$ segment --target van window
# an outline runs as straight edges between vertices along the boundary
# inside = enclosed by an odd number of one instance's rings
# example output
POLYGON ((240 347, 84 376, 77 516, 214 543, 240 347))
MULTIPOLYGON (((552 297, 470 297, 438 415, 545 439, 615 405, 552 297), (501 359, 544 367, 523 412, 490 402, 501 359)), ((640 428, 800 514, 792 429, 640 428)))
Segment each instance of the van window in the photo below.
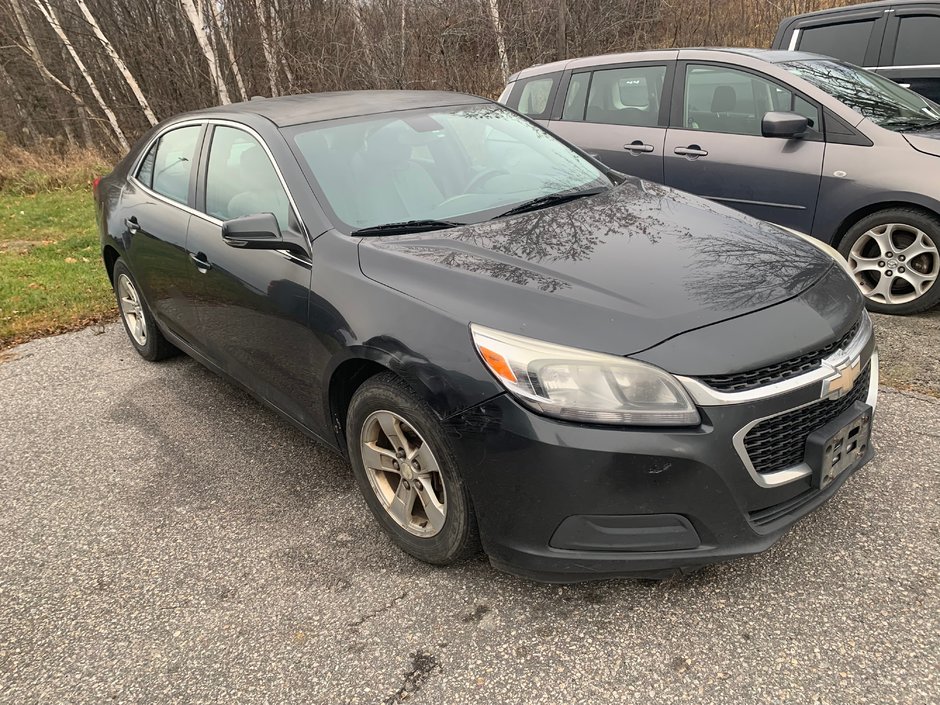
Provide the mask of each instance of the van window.
POLYGON ((630 126, 657 126, 666 70, 666 66, 636 66, 595 71, 591 80, 584 120, 588 122, 630 126))
POLYGON ((899 66, 908 66, 940 64, 940 16, 930 15, 921 16, 905 16, 900 18, 896 48, 893 64, 899 66))
POLYGON ((835 57, 862 66, 875 22, 874 19, 856 22, 807 27, 800 29, 799 50, 835 57))
POLYGON ((762 116, 771 111, 794 111, 808 117, 817 130, 821 124, 817 108, 777 83, 750 73, 734 69, 708 66, 687 66, 683 127, 689 129, 743 135, 761 135, 762 116))
POLYGON ((590 82, 590 72, 583 72, 572 75, 569 82, 562 116, 562 120, 573 121, 583 121, 588 87, 590 82))
POLYGON ((549 74, 516 81, 506 105, 527 116, 534 119, 548 119, 551 106, 551 100, 559 74, 549 74))

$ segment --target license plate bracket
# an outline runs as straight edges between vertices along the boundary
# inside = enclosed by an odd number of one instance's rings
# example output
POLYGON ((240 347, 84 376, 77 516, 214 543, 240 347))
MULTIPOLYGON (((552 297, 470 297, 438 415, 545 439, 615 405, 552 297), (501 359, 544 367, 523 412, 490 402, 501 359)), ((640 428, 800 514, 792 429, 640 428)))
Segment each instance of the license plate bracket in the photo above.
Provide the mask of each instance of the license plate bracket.
POLYGON ((807 438, 806 457, 813 470, 813 486, 823 490, 846 471, 858 464, 864 457, 870 444, 872 411, 872 407, 858 400, 845 412, 828 424, 818 429, 807 438))

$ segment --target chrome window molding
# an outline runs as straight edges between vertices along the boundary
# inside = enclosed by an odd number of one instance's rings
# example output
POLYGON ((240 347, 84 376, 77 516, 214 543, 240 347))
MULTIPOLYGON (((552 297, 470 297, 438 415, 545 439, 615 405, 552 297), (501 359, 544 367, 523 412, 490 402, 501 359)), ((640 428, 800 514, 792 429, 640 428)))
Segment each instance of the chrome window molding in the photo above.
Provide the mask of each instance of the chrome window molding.
MULTIPOLYGON (((176 207, 194 216, 221 227, 223 221, 196 209, 160 194, 137 179, 137 175, 141 162, 157 140, 168 132, 178 128, 196 125, 221 125, 244 131, 257 140, 264 150, 275 171, 289 201, 292 212, 309 246, 310 242, 309 233, 297 207, 296 202, 285 180, 278 164, 266 142, 259 133, 252 128, 236 121, 214 118, 208 119, 202 118, 185 120, 167 125, 151 138, 137 156, 132 167, 129 171, 129 179, 139 188, 149 195, 165 203, 176 207)), ((197 168, 201 165, 197 163, 197 168)))
POLYGON ((890 65, 870 67, 862 67, 868 70, 875 71, 879 70, 902 69, 933 69, 940 68, 940 64, 923 64, 921 65, 890 65))
MULTIPOLYGON (((808 403, 767 416, 753 420, 737 432, 732 439, 733 446, 751 477, 760 486, 766 488, 773 488, 812 475, 812 469, 806 462, 770 473, 761 474, 755 468, 747 452, 744 441, 746 435, 755 426, 761 422, 820 402, 822 400, 814 400, 808 403)), ((876 350, 871 355, 869 363, 871 367, 868 392, 866 403, 874 409, 877 405, 879 379, 878 362, 878 354, 876 350)))
POLYGON ((802 29, 798 28, 793 31, 788 48, 788 51, 795 51, 797 48, 799 40, 801 34, 801 30, 802 29))
POLYGON ((788 393, 812 385, 821 384, 826 380, 835 376, 847 361, 853 362, 861 357, 873 335, 871 320, 866 311, 863 315, 857 334, 846 348, 838 350, 828 357, 823 359, 817 369, 789 379, 755 389, 738 392, 724 392, 713 389, 694 377, 676 376, 698 406, 715 406, 741 404, 765 399, 788 393))

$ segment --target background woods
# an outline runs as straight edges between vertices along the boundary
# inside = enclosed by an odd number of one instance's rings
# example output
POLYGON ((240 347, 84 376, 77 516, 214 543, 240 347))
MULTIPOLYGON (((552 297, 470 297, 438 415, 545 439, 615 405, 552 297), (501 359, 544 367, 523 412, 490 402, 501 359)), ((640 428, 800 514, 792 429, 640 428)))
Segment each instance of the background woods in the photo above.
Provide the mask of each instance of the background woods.
POLYGON ((426 88, 455 90, 497 96, 509 71, 565 57, 667 46, 724 45, 768 45, 782 16, 848 2, 844 0, 421 0, 0 0, 0 138, 13 147, 63 152, 83 147, 119 153, 152 124, 181 111, 263 95, 364 88, 426 88))

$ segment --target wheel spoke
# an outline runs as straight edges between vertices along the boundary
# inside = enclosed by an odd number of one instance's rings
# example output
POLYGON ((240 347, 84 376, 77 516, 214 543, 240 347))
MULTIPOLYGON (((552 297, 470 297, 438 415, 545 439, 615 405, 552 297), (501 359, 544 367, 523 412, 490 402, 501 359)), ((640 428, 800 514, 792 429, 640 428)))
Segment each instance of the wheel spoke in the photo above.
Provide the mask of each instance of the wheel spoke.
POLYGON ((392 464, 396 457, 393 451, 380 447, 374 442, 362 443, 362 454, 365 467, 381 471, 397 473, 392 464))
POLYGON ((894 251, 893 236, 895 224, 889 224, 874 228, 866 233, 870 238, 876 242, 880 249, 881 255, 884 256, 888 253, 894 251))
POLYGON ((856 273, 867 271, 880 271, 884 268, 878 266, 878 262, 883 262, 883 260, 877 257, 871 258, 854 255, 850 255, 849 263, 852 270, 856 273))
POLYGON ((920 255, 931 255, 936 258, 940 254, 936 246, 924 232, 918 230, 914 241, 908 246, 897 253, 905 256, 908 261, 920 255))
POLYGON ((398 486, 390 504, 388 510, 392 517, 402 525, 406 527, 412 523, 412 515, 416 494, 413 486, 409 482, 406 488, 406 481, 401 481, 398 486))
POLYGON ((937 280, 937 275, 924 275, 909 268, 905 268, 904 272, 898 272, 897 276, 910 283, 917 295, 921 295, 937 280))
POLYGON ((386 413, 380 413, 376 418, 384 434, 396 449, 402 449, 407 454, 410 449, 407 438, 402 431, 400 421, 393 415, 386 413))
POLYGON ((445 509, 444 505, 437 497, 434 491, 430 475, 421 475, 419 483, 421 489, 417 489, 417 495, 422 504, 429 523, 435 531, 440 531, 443 527, 445 519, 445 509))
POLYGON ((884 275, 882 275, 879 281, 871 290, 868 295, 871 298, 878 300, 878 296, 886 303, 893 303, 893 296, 891 292, 891 288, 893 281, 892 279, 884 275))

